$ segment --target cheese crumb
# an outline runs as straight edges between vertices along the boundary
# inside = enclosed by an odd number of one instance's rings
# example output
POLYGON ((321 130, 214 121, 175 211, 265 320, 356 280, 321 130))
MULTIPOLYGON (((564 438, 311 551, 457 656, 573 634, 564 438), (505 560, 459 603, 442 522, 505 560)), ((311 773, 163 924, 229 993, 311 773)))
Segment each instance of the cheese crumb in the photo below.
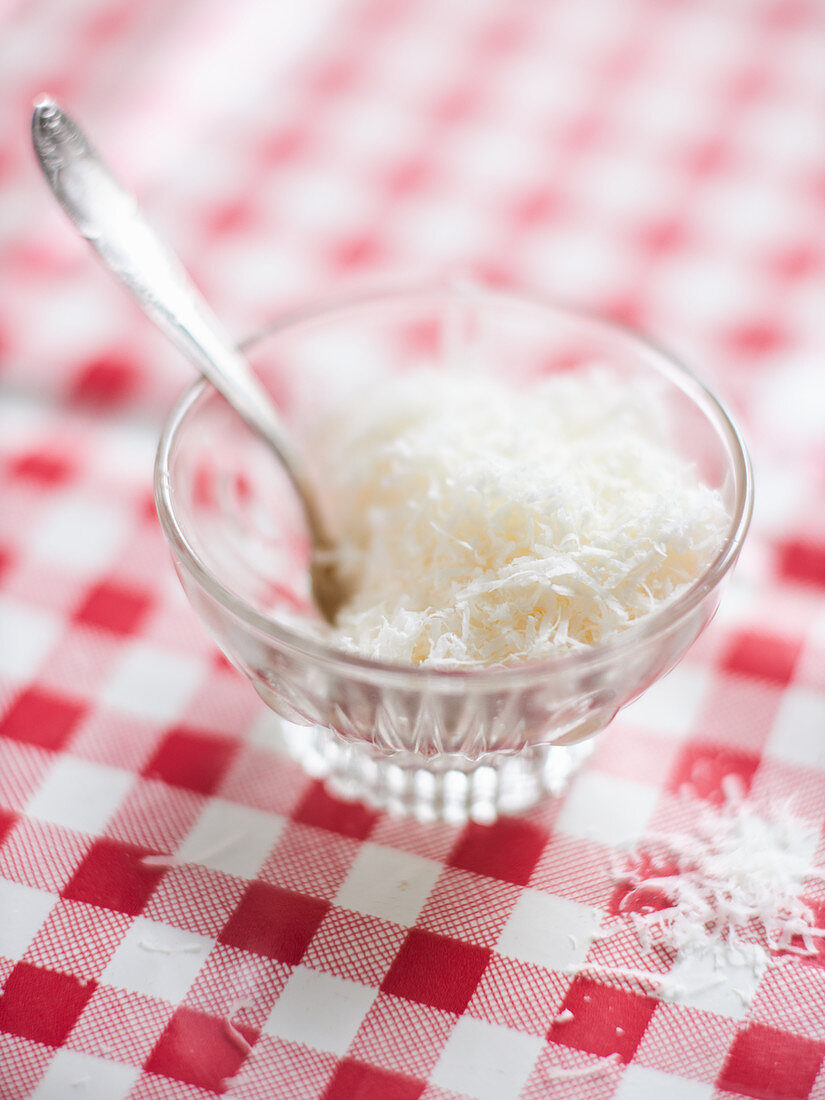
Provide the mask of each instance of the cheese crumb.
POLYGON ((368 401, 342 408, 318 441, 318 459, 342 543, 340 564, 355 592, 329 631, 330 640, 345 651, 386 661, 443 667, 507 665, 591 648, 679 596, 703 573, 721 549, 729 519, 719 492, 700 481, 695 469, 672 450, 665 414, 654 394, 601 370, 550 377, 523 393, 489 379, 467 379, 450 372, 421 372, 394 380, 368 401))

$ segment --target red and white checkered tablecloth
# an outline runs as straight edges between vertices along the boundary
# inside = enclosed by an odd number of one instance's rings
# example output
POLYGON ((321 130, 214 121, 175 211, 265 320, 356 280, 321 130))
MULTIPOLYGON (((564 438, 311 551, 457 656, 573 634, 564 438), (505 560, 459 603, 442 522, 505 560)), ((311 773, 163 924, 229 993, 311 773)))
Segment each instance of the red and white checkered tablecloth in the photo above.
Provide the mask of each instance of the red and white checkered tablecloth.
MULTIPOLYGON (((643 830, 689 825, 734 773, 755 801, 785 799, 822 838, 825 796, 825 6, 817 0, 330 0, 291 14, 269 1, 21 1, 6 6, 0 43, 0 1038, 1 1100, 205 1100, 221 1092, 246 1100, 445 1100, 825 1098, 825 953, 771 969, 737 998, 723 984, 667 1002, 629 978, 571 976, 567 969, 583 961, 650 968, 631 935, 592 939, 618 904, 610 856, 643 830), (272 747, 272 717, 206 638, 178 587, 151 505, 151 464, 161 418, 191 373, 93 262, 39 181, 27 140, 31 100, 48 90, 76 113, 182 255, 233 332, 246 333, 284 305, 359 281, 456 267, 562 296, 650 331, 697 368, 735 407, 752 445, 758 498, 752 535, 718 617, 681 665, 614 722, 565 796, 491 826, 419 825, 336 800, 272 747), (173 866, 146 866, 144 855, 174 853, 173 866), (558 1070, 595 1072, 563 1080, 558 1070)), ((812 880, 804 894, 825 921, 825 886, 812 880)))

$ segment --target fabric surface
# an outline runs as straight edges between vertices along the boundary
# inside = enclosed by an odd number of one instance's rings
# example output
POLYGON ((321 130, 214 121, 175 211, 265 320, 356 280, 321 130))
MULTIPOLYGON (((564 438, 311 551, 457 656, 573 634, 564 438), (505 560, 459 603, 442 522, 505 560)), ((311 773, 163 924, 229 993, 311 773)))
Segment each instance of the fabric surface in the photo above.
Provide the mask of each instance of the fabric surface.
MULTIPOLYGON (((723 984, 668 1002, 634 978, 568 974, 580 962, 668 970, 672 956, 642 956, 632 936, 592 938, 619 905, 610 862, 618 847, 645 830, 690 826, 734 774, 754 800, 787 800, 819 838, 813 861, 825 862, 825 182, 825 6, 813 0, 342 0, 289 19, 264 0, 244 4, 37 0, 7 7, 0 51, 0 921, 0 1098, 204 1098, 411 1100, 825 1098, 825 951, 772 968, 737 997, 723 984), (455 269, 557 295, 648 331, 692 365, 735 409, 751 445, 758 491, 753 529, 718 616, 677 669, 616 719, 565 796, 491 826, 420 825, 337 800, 271 746, 272 717, 210 642, 181 593, 153 510, 150 469, 161 420, 191 372, 97 267, 45 192, 27 142, 32 98, 46 90, 73 110, 176 248, 233 332, 248 333, 286 306, 361 281, 455 269), (143 864, 145 855, 175 855, 172 865, 143 864)), ((825 887, 811 878, 803 896, 825 913, 825 887)))

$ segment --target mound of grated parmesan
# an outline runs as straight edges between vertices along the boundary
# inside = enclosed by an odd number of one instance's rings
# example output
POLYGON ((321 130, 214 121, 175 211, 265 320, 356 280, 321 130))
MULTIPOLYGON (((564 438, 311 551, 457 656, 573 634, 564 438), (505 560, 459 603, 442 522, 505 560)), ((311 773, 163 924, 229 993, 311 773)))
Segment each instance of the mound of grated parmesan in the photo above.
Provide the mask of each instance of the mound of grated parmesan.
POLYGON ((355 593, 339 614, 330 639, 346 651, 386 661, 447 667, 509 664, 592 647, 673 599, 693 583, 720 550, 728 520, 720 494, 700 481, 694 469, 668 445, 666 420, 653 395, 601 370, 552 377, 520 393, 499 382, 434 371, 402 376, 374 394, 339 410, 319 441, 318 460, 342 543, 341 561, 355 593))

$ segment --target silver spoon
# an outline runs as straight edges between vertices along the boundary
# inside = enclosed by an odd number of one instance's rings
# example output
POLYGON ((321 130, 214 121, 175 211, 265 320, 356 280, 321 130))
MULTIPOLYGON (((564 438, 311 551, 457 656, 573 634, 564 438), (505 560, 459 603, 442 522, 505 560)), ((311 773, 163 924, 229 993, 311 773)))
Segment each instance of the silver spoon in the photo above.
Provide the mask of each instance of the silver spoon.
POLYGON ((75 122, 52 100, 46 97, 35 106, 32 121, 32 139, 43 174, 61 206, 107 267, 117 277, 151 319, 191 361, 251 427, 271 446, 290 477, 303 505, 313 546, 311 577, 314 600, 323 615, 331 622, 345 598, 345 589, 334 566, 336 545, 322 509, 317 489, 269 397, 173 253, 161 241, 140 214, 136 200, 117 183, 75 122))

